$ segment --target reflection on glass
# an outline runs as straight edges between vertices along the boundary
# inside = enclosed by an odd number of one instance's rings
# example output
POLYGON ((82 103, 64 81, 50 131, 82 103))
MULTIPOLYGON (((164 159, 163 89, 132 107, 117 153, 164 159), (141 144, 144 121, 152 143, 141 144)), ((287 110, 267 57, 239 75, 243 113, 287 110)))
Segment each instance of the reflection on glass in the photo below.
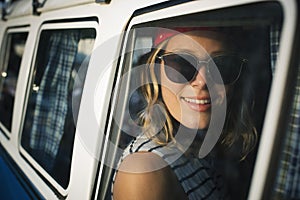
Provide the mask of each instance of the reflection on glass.
POLYGON ((0 121, 5 127, 9 131, 11 131, 12 121, 13 108, 15 97, 16 88, 20 66, 28 33, 11 33, 7 35, 6 46, 8 48, 2 48, 5 52, 3 62, 1 62, 2 66, 0 66, 1 77, 0 78, 0 121))
POLYGON ((73 146, 74 136, 76 128, 77 117, 84 83, 90 56, 94 44, 95 34, 95 29, 71 29, 69 30, 48 30, 42 32, 36 62, 33 81, 28 101, 21 142, 23 148, 63 187, 66 188, 69 181, 70 169, 73 146))

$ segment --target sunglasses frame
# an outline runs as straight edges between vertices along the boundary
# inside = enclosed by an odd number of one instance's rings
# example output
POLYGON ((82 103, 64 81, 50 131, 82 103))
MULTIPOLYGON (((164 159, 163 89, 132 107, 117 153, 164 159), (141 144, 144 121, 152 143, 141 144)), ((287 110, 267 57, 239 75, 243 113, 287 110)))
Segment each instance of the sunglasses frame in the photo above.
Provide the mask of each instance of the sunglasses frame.
MULTIPOLYGON (((198 65, 193 67, 197 70, 195 71, 198 72, 201 67, 204 66, 206 70, 207 75, 211 78, 211 80, 218 84, 216 81, 214 81, 211 75, 210 71, 209 62, 214 62, 214 59, 219 57, 228 56, 233 56, 239 59, 240 61, 240 66, 239 71, 237 76, 234 80, 229 83, 226 83, 224 82, 225 85, 231 85, 235 83, 239 78, 241 74, 243 67, 248 61, 248 60, 239 56, 238 54, 229 52, 227 53, 222 53, 211 56, 206 60, 201 60, 196 56, 191 53, 183 51, 178 51, 174 52, 171 52, 160 54, 157 55, 157 58, 165 62, 164 57, 168 56, 173 55, 175 54, 184 59, 182 55, 187 55, 193 58, 196 64, 198 65)), ((180 81, 179 83, 183 84, 193 81, 196 78, 197 74, 198 73, 195 73, 192 78, 192 79, 182 83, 180 81)), ((167 76, 170 81, 174 82, 168 76, 167 76)), ((214 66, 218 67, 215 63, 214 66)), ((224 81, 222 76, 221 74, 222 80, 223 81, 224 81)), ((179 82, 175 82, 176 83, 178 83, 179 82)))

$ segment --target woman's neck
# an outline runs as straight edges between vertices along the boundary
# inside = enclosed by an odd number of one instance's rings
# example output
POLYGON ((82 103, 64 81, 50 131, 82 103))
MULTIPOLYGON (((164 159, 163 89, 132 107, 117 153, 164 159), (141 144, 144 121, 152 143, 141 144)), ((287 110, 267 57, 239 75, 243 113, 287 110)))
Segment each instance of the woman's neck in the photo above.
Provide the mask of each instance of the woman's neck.
POLYGON ((182 149, 185 153, 185 155, 190 156, 190 155, 197 156, 198 156, 200 148, 204 139, 205 135, 207 131, 206 129, 192 129, 187 127, 183 125, 173 118, 172 117, 173 127, 173 135, 175 136, 176 140, 176 142, 180 144, 182 147, 182 149))

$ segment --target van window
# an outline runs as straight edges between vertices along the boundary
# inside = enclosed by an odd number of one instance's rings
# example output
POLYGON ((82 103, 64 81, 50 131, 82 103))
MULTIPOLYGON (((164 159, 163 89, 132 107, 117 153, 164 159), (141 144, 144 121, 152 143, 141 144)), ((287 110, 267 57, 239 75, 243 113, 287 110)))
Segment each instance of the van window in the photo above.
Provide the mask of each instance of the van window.
POLYGON ((24 33, 8 33, 5 40, 1 50, 2 50, 2 56, 0 66, 0 114, 1 112, 0 119, 0 127, 7 130, 9 132, 11 131, 12 121, 13 108, 15 96, 16 88, 21 62, 28 33, 22 32, 24 33))
POLYGON ((95 29, 85 29, 49 30, 41 31, 40 41, 38 46, 33 77, 28 100, 21 141, 21 145, 32 158, 64 188, 68 186, 74 137, 76 130, 76 123, 86 74, 90 56, 96 35, 95 29))
MULTIPOLYGON (((159 44, 163 45, 159 40, 164 37, 164 32, 168 34, 174 32, 184 32, 189 29, 194 30, 221 31, 232 40, 233 49, 238 49, 236 53, 247 62, 243 67, 240 75, 238 84, 231 85, 232 89, 237 91, 233 97, 226 101, 238 103, 228 104, 226 116, 232 116, 230 111, 240 113, 239 117, 235 118, 235 124, 225 120, 223 128, 231 127, 242 132, 243 128, 235 126, 247 117, 246 123, 253 128, 255 137, 251 143, 247 152, 242 153, 245 143, 240 143, 241 137, 229 146, 224 135, 221 135, 218 142, 206 158, 222 178, 229 195, 232 199, 246 199, 248 194, 259 142, 261 134, 271 85, 277 57, 278 46, 274 46, 272 35, 276 34, 280 35, 282 20, 282 11, 279 5, 275 3, 263 3, 261 4, 252 4, 196 13, 188 14, 161 19, 150 20, 155 15, 149 15, 149 21, 144 20, 148 17, 143 16, 143 23, 132 25, 127 42, 126 51, 123 55, 124 59, 118 94, 113 109, 114 113, 111 118, 110 139, 113 144, 108 149, 104 168, 100 183, 100 199, 105 196, 109 199, 112 193, 115 172, 118 168, 118 163, 122 162, 123 156, 144 148, 149 141, 139 144, 140 135, 146 130, 141 126, 144 122, 141 116, 145 116, 146 107, 150 97, 145 95, 145 88, 141 87, 146 83, 142 82, 141 75, 148 66, 147 63, 155 51, 160 48, 159 44), (247 112, 238 106, 243 104, 247 106, 247 112), (115 149, 114 156, 111 155, 111 148, 115 149), (136 143, 141 146, 134 146, 136 143)), ((144 151, 156 151, 160 154, 161 143, 158 142, 157 146, 144 151)), ((191 176, 185 176, 183 172, 178 179, 186 181, 191 176)), ((161 68, 157 67, 148 74, 155 73, 161 68)), ((179 72, 167 72, 174 77, 179 72)), ((219 72, 226 77, 231 72, 219 72)), ((163 130, 158 122, 156 129, 163 130)), ((150 84, 149 91, 156 90, 150 84)), ((157 55, 168 53, 161 50, 157 55)), ((197 187, 189 189, 196 192, 197 187)), ((178 83, 181 79, 172 79, 178 83)), ((160 75, 156 75, 159 83, 160 75)), ((167 160, 168 155, 162 157, 167 160)), ((182 167, 178 165, 176 169, 182 167)), ((158 96, 158 99, 164 97, 158 96)))

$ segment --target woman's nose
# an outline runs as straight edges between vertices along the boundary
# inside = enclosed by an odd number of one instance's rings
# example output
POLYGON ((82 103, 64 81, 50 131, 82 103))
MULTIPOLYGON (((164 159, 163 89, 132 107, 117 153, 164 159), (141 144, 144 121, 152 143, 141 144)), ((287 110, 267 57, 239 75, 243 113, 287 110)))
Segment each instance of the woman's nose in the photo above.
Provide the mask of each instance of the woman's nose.
POLYGON ((197 75, 195 77, 193 81, 192 79, 191 85, 194 87, 201 87, 201 88, 205 86, 206 86, 206 73, 207 73, 205 68, 203 65, 198 71, 197 75))

